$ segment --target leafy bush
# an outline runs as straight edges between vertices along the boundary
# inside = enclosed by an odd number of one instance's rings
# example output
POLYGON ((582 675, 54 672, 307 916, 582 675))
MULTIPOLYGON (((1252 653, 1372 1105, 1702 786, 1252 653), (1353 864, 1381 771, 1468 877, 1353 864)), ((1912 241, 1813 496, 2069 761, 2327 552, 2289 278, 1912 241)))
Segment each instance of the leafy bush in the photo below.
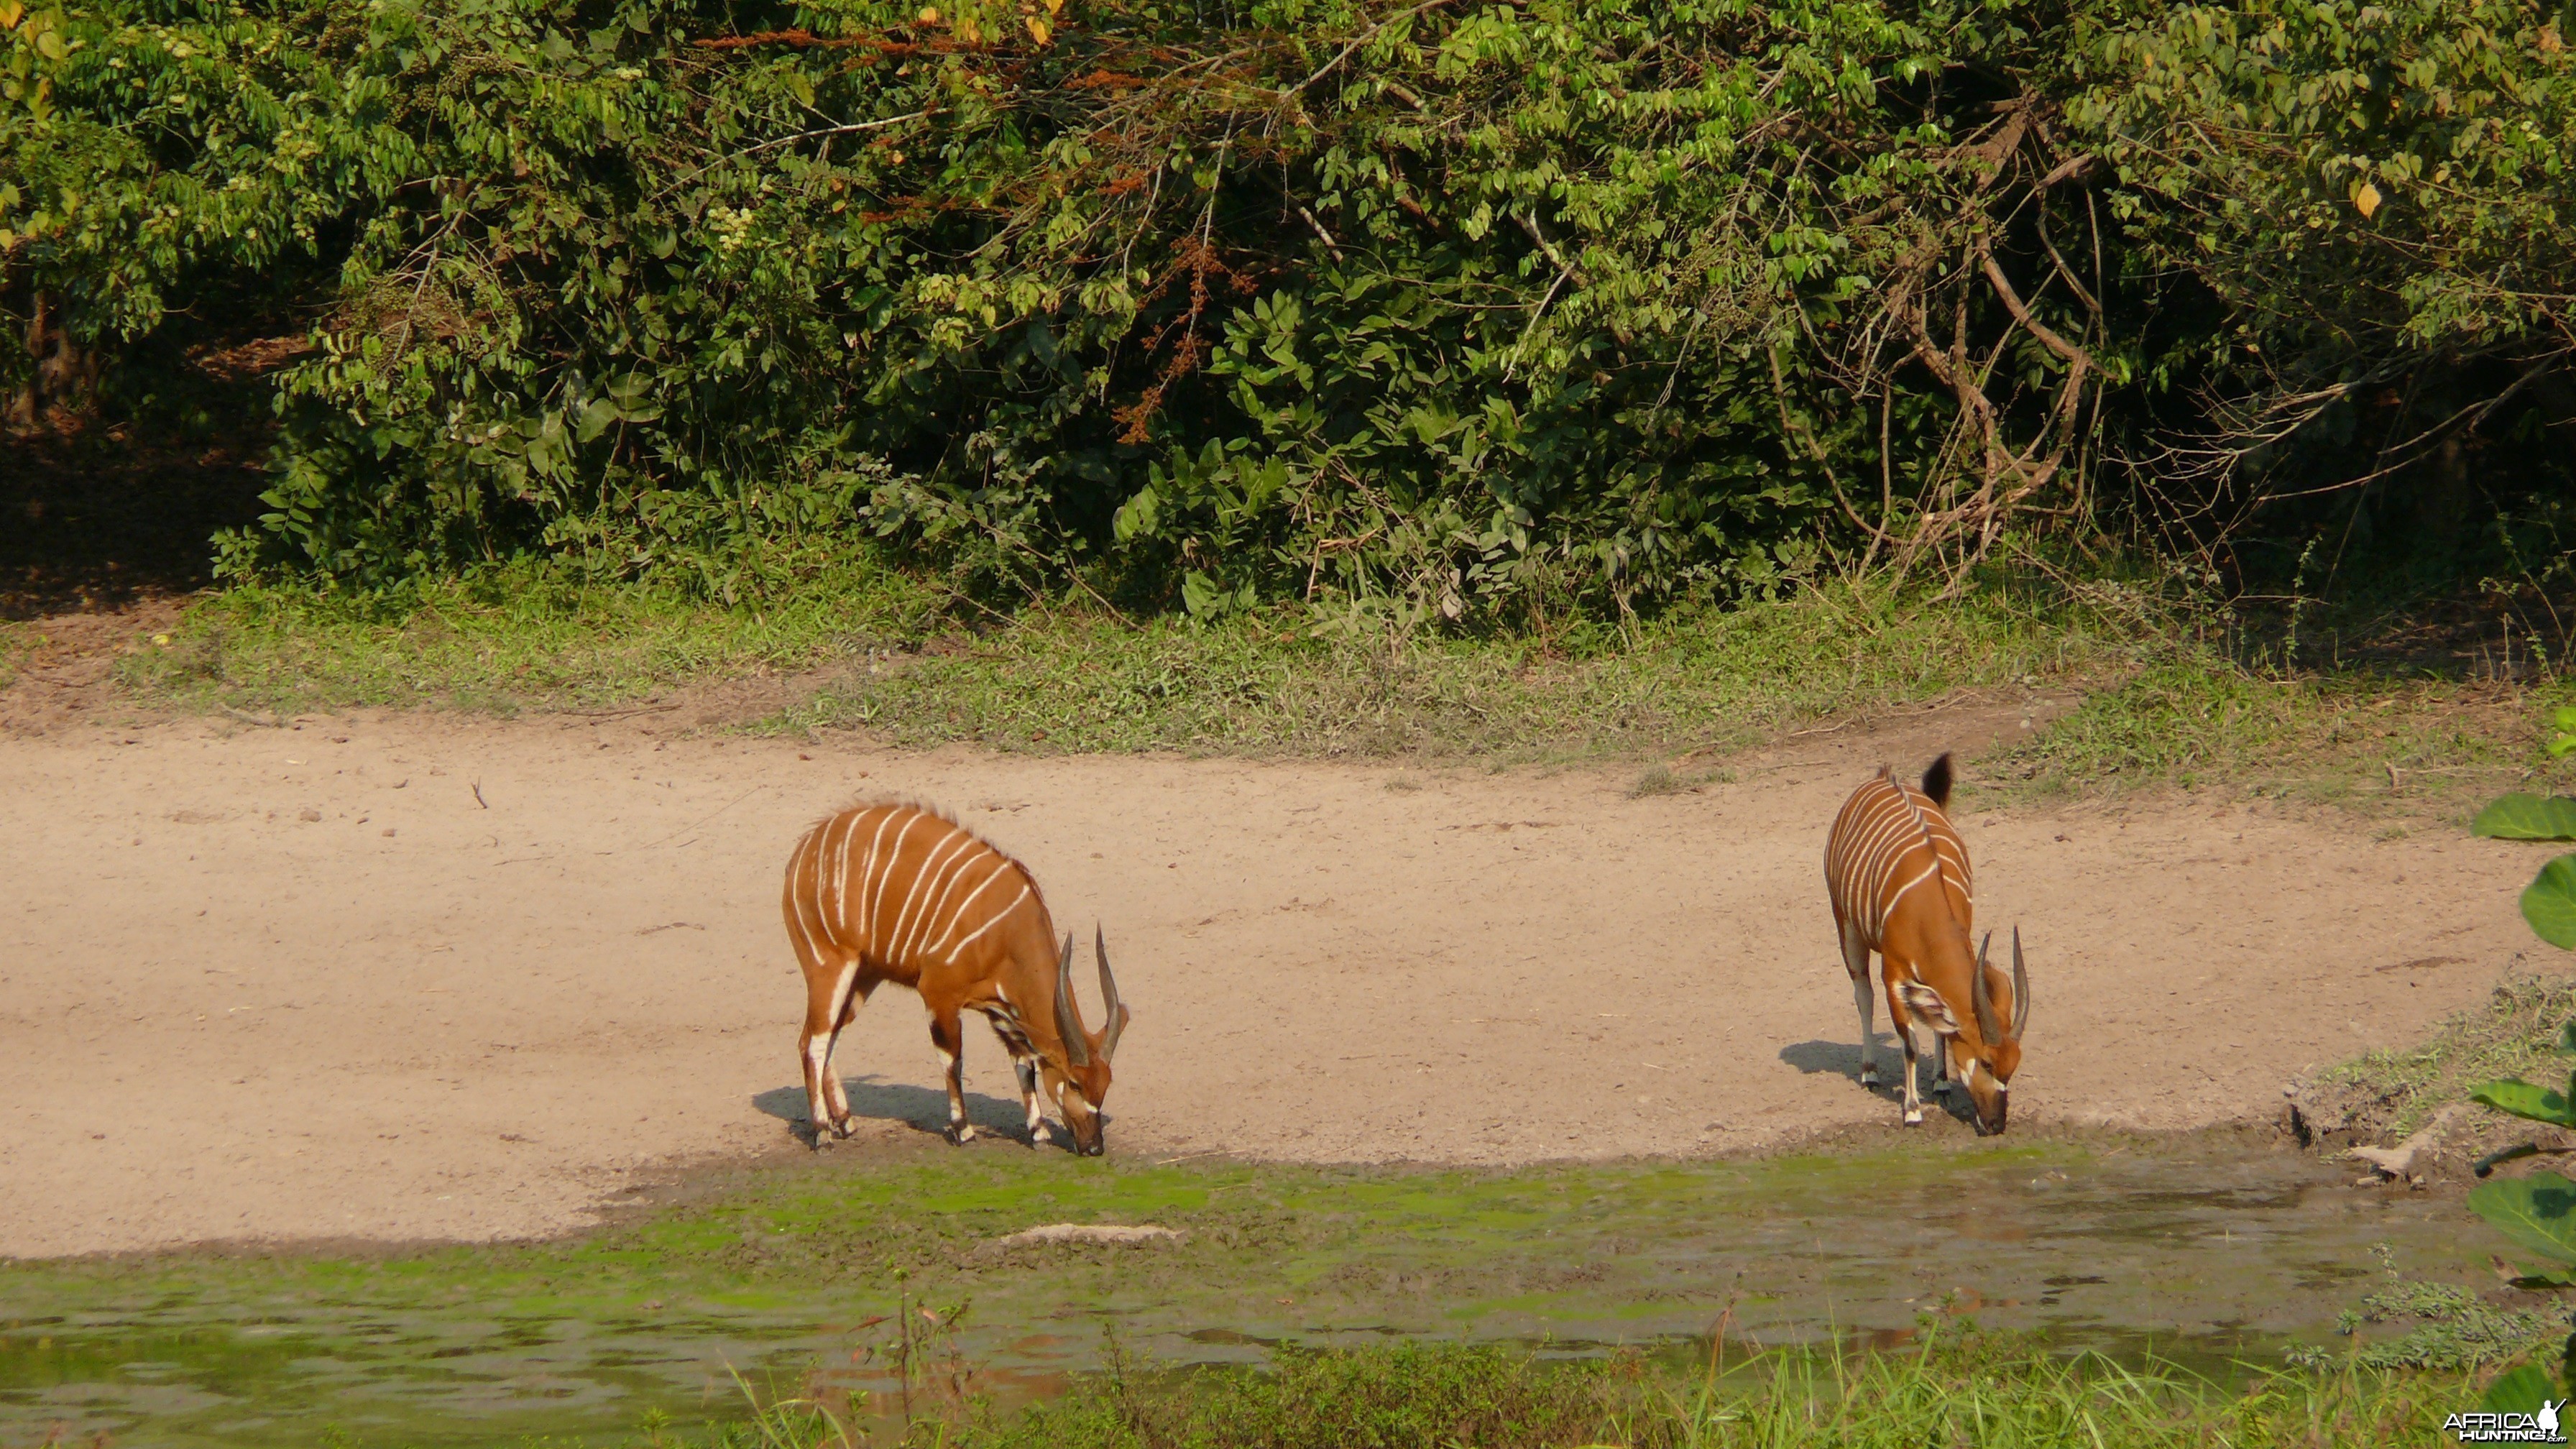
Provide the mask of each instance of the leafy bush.
MULTIPOLYGON (((2098 79, 2070 109, 2120 175, 2110 198, 2139 264, 2191 274, 2224 309, 2232 325, 2179 340, 2205 352, 2213 451, 2183 462, 2222 470, 2250 461, 2278 488, 2341 482, 2360 433, 2372 471, 2394 473, 2468 437, 2462 430, 2506 407, 2530 385, 2564 388, 2571 278, 2576 278, 2576 207, 2567 172, 2576 125, 2576 55, 2565 45, 2562 7, 2497 0, 2330 0, 2326 3, 2183 6, 2103 34, 2083 67, 2098 79)), ((2456 483, 2447 474, 2426 480, 2426 492, 2456 483)))
POLYGON ((0 0, 0 307, 35 343, 0 359, 24 426, 84 391, 139 398, 155 369, 271 366, 280 430, 264 527, 226 545, 234 577, 278 567, 377 584, 535 549, 609 576, 674 571, 720 599, 793 585, 778 557, 870 534, 1001 594, 1076 584, 1128 605, 1212 616, 1295 598, 1406 620, 1542 620, 1774 589, 1838 560, 1953 577, 2020 528, 2057 528, 2090 545, 2156 500, 2099 491, 2102 458, 2177 433, 2227 459, 2184 503, 2203 510, 2270 485, 2389 473, 2468 445, 2522 448, 2534 497, 2567 474, 2541 429, 2564 420, 2566 52, 2545 6, 2481 0, 2464 28, 2440 0, 2239 9, 1949 0, 1540 0, 1527 4, 967 0, 962 4, 673 0, 122 0, 33 10, 0 0))

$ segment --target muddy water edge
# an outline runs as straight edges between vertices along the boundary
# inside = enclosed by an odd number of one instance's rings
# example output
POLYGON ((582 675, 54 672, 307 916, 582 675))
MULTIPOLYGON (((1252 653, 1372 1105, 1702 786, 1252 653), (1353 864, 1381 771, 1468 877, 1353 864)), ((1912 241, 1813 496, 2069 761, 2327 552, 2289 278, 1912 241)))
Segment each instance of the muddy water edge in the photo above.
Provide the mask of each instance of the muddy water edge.
POLYGON ((1738 1347, 1833 1340, 1892 1347, 1944 1315, 2039 1333, 2059 1347, 2172 1359, 2219 1376, 2277 1364, 2292 1342, 2342 1347, 2336 1319, 2388 1272, 2491 1289, 2490 1254, 2508 1250, 2450 1191, 2357 1186, 2355 1170, 2258 1134, 2057 1134, 1990 1141, 1890 1134, 1757 1161, 1569 1165, 1508 1172, 1083 1161, 996 1141, 957 1151, 917 1139, 880 1141, 807 1160, 702 1172, 592 1232, 549 1243, 382 1251, 226 1250, 0 1265, 0 1446, 108 1433, 119 1446, 497 1445, 540 1434, 624 1438, 645 1422, 740 1418, 736 1370, 759 1388, 889 1389, 898 1324, 931 1325, 1000 1403, 1046 1394, 1111 1351, 1165 1366, 1257 1361, 1273 1343, 1346 1344, 1403 1336, 1514 1343, 1552 1354, 1705 1352, 1716 1327, 1738 1347), (1185 1236, 1146 1246, 1000 1246, 1012 1231, 1055 1222, 1162 1224, 1185 1236))

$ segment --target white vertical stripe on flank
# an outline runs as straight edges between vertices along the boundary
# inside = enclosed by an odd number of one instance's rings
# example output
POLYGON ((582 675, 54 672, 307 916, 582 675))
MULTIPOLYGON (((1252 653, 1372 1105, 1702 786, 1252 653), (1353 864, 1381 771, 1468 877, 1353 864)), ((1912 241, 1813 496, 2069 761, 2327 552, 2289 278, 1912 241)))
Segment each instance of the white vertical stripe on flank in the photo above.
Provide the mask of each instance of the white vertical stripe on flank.
POLYGON ((800 961, 821 962, 820 953, 804 920, 806 899, 809 889, 800 878, 804 865, 815 850, 817 831, 810 831, 800 841, 796 852, 791 858, 787 879, 788 925, 803 945, 800 961))
POLYGON ((832 871, 834 891, 833 922, 840 936, 845 940, 849 936, 848 889, 848 859, 860 817, 856 811, 843 813, 839 845, 833 857, 832 871))
POLYGON ((931 931, 939 928, 941 939, 953 932, 955 917, 951 914, 950 899, 972 871, 989 855, 998 860, 1000 855, 983 842, 968 834, 973 847, 955 858, 943 884, 920 921, 913 949, 926 958, 931 952, 931 931), (944 920, 950 922, 944 929, 939 924, 944 920))
POLYGON ((834 867, 838 854, 835 837, 846 840, 850 823, 849 815, 845 812, 831 817, 822 828, 820 845, 815 864, 815 904, 817 917, 828 933, 840 914, 839 896, 844 885, 834 867))
POLYGON ((1875 950, 1900 900, 1924 879, 1937 877, 1945 895, 1955 888, 1959 904, 1973 912, 1973 892, 1964 846, 1945 816, 1916 791, 1882 776, 1859 787, 1838 814, 1825 854, 1829 893, 1840 916, 1859 925, 1875 950))
POLYGON ((948 918, 949 924, 938 939, 925 948, 924 955, 944 954, 945 959, 954 960, 956 952, 964 943, 951 946, 949 940, 968 917, 969 908, 997 880, 1013 872, 1010 862, 995 852, 996 865, 958 905, 948 918))
POLYGON ((934 917, 939 902, 945 897, 947 884, 980 843, 961 827, 952 827, 952 836, 942 845, 947 854, 935 860, 916 885, 915 892, 920 901, 920 909, 912 915, 900 946, 904 959, 911 960, 934 917))
POLYGON ((1024 878, 1019 889, 1010 902, 988 916, 982 924, 948 949, 948 957, 953 960, 956 955, 1008 917, 1024 901, 1030 898, 1030 888, 1024 878))
POLYGON ((878 930, 884 894, 901 859, 904 845, 914 827, 924 818, 918 811, 898 811, 904 818, 903 828, 897 833, 889 852, 885 866, 876 873, 874 889, 870 892, 868 909, 869 929, 868 944, 877 951, 880 965, 892 965, 891 958, 884 949, 878 930))
POLYGON ((963 832, 951 825, 948 834, 928 847, 914 873, 903 902, 895 917, 892 931, 884 938, 889 961, 909 959, 908 942, 914 923, 914 916, 931 889, 933 871, 944 862, 943 851, 953 855, 963 832))
POLYGON ((862 902, 862 916, 854 939, 863 943, 871 941, 874 923, 873 912, 868 903, 868 885, 876 879, 879 855, 885 832, 901 811, 887 806, 885 812, 871 833, 870 846, 857 875, 862 902))

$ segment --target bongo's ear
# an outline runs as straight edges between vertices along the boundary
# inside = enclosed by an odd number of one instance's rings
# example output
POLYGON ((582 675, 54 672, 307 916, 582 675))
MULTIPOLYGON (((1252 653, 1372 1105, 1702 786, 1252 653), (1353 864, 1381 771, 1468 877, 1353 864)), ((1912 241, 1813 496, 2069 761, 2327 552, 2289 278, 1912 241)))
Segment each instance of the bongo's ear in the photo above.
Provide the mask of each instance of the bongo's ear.
POLYGON ((1946 1038, 1961 1035, 1961 1027, 1946 1002, 1937 991, 1918 981, 1908 981, 1897 985, 1896 995, 1905 1008, 1923 1023, 1946 1038))

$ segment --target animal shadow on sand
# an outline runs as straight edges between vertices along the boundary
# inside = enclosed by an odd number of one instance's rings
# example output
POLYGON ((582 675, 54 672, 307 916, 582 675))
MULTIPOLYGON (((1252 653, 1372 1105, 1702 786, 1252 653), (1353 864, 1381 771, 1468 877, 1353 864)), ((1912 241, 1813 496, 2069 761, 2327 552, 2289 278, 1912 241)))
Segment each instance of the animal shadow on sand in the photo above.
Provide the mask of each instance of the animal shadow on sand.
MULTIPOLYGON (((943 1134, 949 1117, 945 1089, 885 1081, 871 1076, 843 1078, 854 1121, 874 1120, 895 1123, 920 1133, 943 1134)), ((1027 1143, 1024 1108, 1016 1097, 1007 1100, 970 1091, 964 1095, 969 1119, 980 1137, 1027 1143)), ((812 1146, 816 1129, 807 1114, 808 1103, 803 1086, 776 1087, 753 1096, 752 1105, 765 1114, 786 1122, 798 1140, 812 1146)), ((1048 1145, 1066 1147, 1062 1130, 1050 1129, 1048 1145)))
MULTIPOLYGON (((1781 1048, 1778 1059, 1807 1075, 1838 1074, 1857 1085, 1860 1073, 1860 1053, 1857 1044, 1813 1039, 1781 1048)), ((1868 1090, 1883 1100, 1893 1103, 1901 1101, 1903 1052, 1890 1033, 1874 1033, 1881 1082, 1868 1090)), ((1930 1089, 1932 1067, 1927 1057, 1920 1066, 1920 1093, 1925 1105, 1945 1111, 1957 1121, 1971 1121, 1964 1092, 1939 1097, 1930 1089)))

